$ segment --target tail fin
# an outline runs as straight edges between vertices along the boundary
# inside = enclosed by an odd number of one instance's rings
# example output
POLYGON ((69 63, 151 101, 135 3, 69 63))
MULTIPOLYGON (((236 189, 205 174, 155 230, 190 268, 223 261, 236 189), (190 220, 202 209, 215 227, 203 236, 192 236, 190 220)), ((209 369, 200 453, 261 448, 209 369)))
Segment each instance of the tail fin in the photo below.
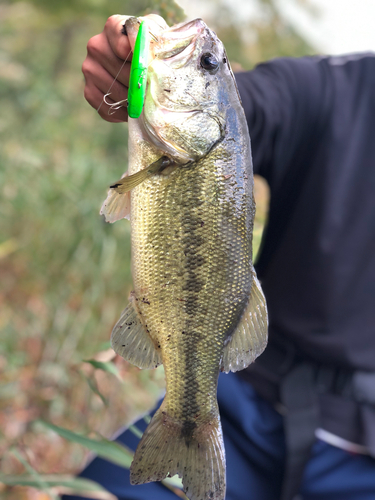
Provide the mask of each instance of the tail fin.
POLYGON ((219 416, 206 425, 196 427, 192 433, 192 437, 187 437, 183 430, 183 426, 175 421, 165 412, 160 408, 154 415, 139 444, 130 470, 131 474, 130 479, 132 484, 141 484, 153 481, 159 481, 177 474, 182 478, 185 494, 192 500, 223 500, 225 496, 225 453, 219 416))

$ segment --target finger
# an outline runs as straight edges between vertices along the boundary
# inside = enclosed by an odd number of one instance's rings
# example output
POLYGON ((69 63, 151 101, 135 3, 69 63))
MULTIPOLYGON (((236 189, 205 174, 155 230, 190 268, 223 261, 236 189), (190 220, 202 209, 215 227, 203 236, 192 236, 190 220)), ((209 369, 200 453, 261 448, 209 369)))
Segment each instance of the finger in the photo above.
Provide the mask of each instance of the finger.
POLYGON ((125 86, 118 82, 113 80, 112 76, 96 61, 87 58, 83 66, 83 70, 85 75, 86 83, 84 91, 84 95, 89 104, 97 110, 99 109, 101 116, 108 121, 122 121, 127 120, 127 115, 126 108, 116 111, 115 116, 109 114, 109 106, 103 101, 103 97, 109 92, 112 94, 106 98, 107 102, 113 103, 123 100, 127 98, 128 90, 125 86))
POLYGON ((121 67, 123 66, 124 60, 115 55, 106 37, 103 33, 95 36, 89 40, 87 47, 87 52, 88 54, 84 63, 90 65, 90 61, 94 61, 98 63, 111 75, 113 80, 116 76, 118 78, 116 79, 128 87, 130 68, 130 63, 131 57, 128 58, 129 64, 127 62, 122 70, 121 67))
MULTIPOLYGON (((116 79, 97 61, 87 57, 82 66, 82 70, 85 76, 86 86, 95 86, 105 94, 109 92, 111 93, 111 98, 118 101, 125 99, 128 91, 127 86, 123 84, 117 79, 116 79)), ((120 74, 123 80, 124 81, 129 82, 130 64, 126 63, 120 74)), ((88 101, 93 107, 97 108, 97 103, 91 100, 90 99, 90 94, 88 101)))
POLYGON ((105 25, 103 33, 104 33, 107 39, 113 53, 117 58, 124 60, 131 54, 131 49, 128 37, 123 34, 123 27, 126 21, 130 16, 125 16, 115 15, 110 17, 109 17, 105 25))

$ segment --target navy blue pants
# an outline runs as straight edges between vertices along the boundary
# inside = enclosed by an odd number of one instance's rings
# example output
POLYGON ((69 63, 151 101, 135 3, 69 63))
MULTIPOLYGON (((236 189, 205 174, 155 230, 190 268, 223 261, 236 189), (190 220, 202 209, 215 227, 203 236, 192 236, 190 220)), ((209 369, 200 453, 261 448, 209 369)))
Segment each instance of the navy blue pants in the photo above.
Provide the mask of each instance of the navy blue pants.
MULTIPOLYGON (((226 500, 279 500, 285 455, 285 447, 282 418, 271 405, 259 396, 248 383, 235 374, 222 374, 219 379, 218 398, 223 429, 227 464, 227 493, 226 500)), ((351 454, 318 440, 314 446, 311 458, 306 468, 300 493, 303 500, 375 500, 375 460, 368 456, 351 454)), ((96 480, 121 500, 178 500, 177 496, 160 483, 131 486, 129 480, 129 472, 100 458, 95 458, 82 472, 80 476, 96 480)), ((126 431, 117 438, 134 451, 139 440, 132 432, 126 431)), ((142 418, 135 426, 144 431, 146 424, 142 418)), ((78 497, 64 496, 64 500, 79 500, 78 497)))

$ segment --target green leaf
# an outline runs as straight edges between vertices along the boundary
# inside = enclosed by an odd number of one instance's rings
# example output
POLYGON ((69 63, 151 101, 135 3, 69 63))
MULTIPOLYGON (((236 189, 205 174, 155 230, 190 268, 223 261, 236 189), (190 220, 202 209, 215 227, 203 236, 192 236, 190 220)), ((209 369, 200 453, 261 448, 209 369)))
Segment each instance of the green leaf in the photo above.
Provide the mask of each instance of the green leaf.
POLYGON ((102 394, 97 386, 96 382, 94 378, 86 377, 84 374, 84 377, 86 380, 90 388, 95 394, 99 396, 105 406, 108 406, 108 402, 104 395, 102 394))
MULTIPOLYGON (((47 491, 49 494, 52 493, 48 491, 49 486, 44 480, 42 476, 24 459, 20 452, 16 449, 12 449, 11 452, 23 465, 35 484, 37 488, 43 491, 47 491)), ((57 497, 53 494, 51 494, 52 500, 57 500, 57 497)))
MULTIPOLYGON (((68 475, 52 475, 46 474, 44 475, 39 475, 44 484, 46 484, 49 488, 62 487, 64 491, 69 490, 69 493, 78 495, 83 493, 88 494, 92 492, 101 492, 104 494, 96 497, 111 500, 115 500, 117 498, 96 482, 83 478, 78 478, 68 475)), ((39 481, 35 479, 33 475, 26 474, 18 475, 6 475, 0 473, 0 482, 9 486, 30 486, 38 489, 40 486, 39 481)))
POLYGON ((95 440, 60 427, 38 419, 36 422, 41 424, 66 439, 82 445, 94 452, 100 457, 108 460, 116 464, 129 469, 133 458, 133 452, 124 446, 112 441, 102 438, 99 440, 95 440))
POLYGON ((162 482, 175 488, 183 489, 183 486, 181 478, 177 475, 174 476, 169 478, 170 477, 165 478, 162 482))
POLYGON ((108 350, 109 349, 112 347, 111 344, 110 340, 103 342, 98 346, 98 350, 99 352, 108 350))
POLYGON ((104 371, 112 374, 120 378, 119 372, 116 366, 111 362, 103 362, 92 359, 88 359, 90 360, 84 360, 82 361, 91 364, 94 368, 103 370, 104 371))
POLYGON ((130 431, 137 437, 141 439, 143 435, 143 432, 134 425, 130 425, 129 428, 130 431))

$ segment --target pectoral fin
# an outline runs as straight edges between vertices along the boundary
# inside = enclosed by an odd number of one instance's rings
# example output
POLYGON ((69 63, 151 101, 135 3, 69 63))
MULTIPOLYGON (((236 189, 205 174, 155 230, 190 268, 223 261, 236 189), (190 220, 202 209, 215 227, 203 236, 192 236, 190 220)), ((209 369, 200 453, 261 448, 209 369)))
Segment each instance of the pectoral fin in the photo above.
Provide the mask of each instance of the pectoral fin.
POLYGON ((111 337, 111 344, 114 351, 132 364, 140 368, 157 368, 162 362, 160 351, 155 345, 142 321, 136 305, 136 300, 132 295, 129 299, 130 303, 122 313, 117 323, 113 329, 111 337))
POLYGON ((144 169, 139 171, 134 174, 124 177, 110 186, 110 188, 121 194, 125 193, 131 190, 146 180, 148 177, 160 172, 172 164, 171 160, 168 157, 164 156, 158 160, 153 163, 144 169))
POLYGON ((227 373, 230 371, 235 372, 244 369, 256 359, 263 351, 267 344, 268 322, 268 317, 266 303, 260 284, 257 278, 255 270, 253 268, 253 278, 251 291, 248 305, 237 328, 224 348, 221 370, 227 373))
MULTIPOLYGON (((104 201, 100 211, 100 214, 105 216, 106 223, 107 222, 113 223, 121 219, 125 218, 130 219, 130 192, 123 193, 119 193, 113 189, 109 189, 106 200, 104 201)), ((129 174, 125 173, 123 177, 123 178, 129 174)))

